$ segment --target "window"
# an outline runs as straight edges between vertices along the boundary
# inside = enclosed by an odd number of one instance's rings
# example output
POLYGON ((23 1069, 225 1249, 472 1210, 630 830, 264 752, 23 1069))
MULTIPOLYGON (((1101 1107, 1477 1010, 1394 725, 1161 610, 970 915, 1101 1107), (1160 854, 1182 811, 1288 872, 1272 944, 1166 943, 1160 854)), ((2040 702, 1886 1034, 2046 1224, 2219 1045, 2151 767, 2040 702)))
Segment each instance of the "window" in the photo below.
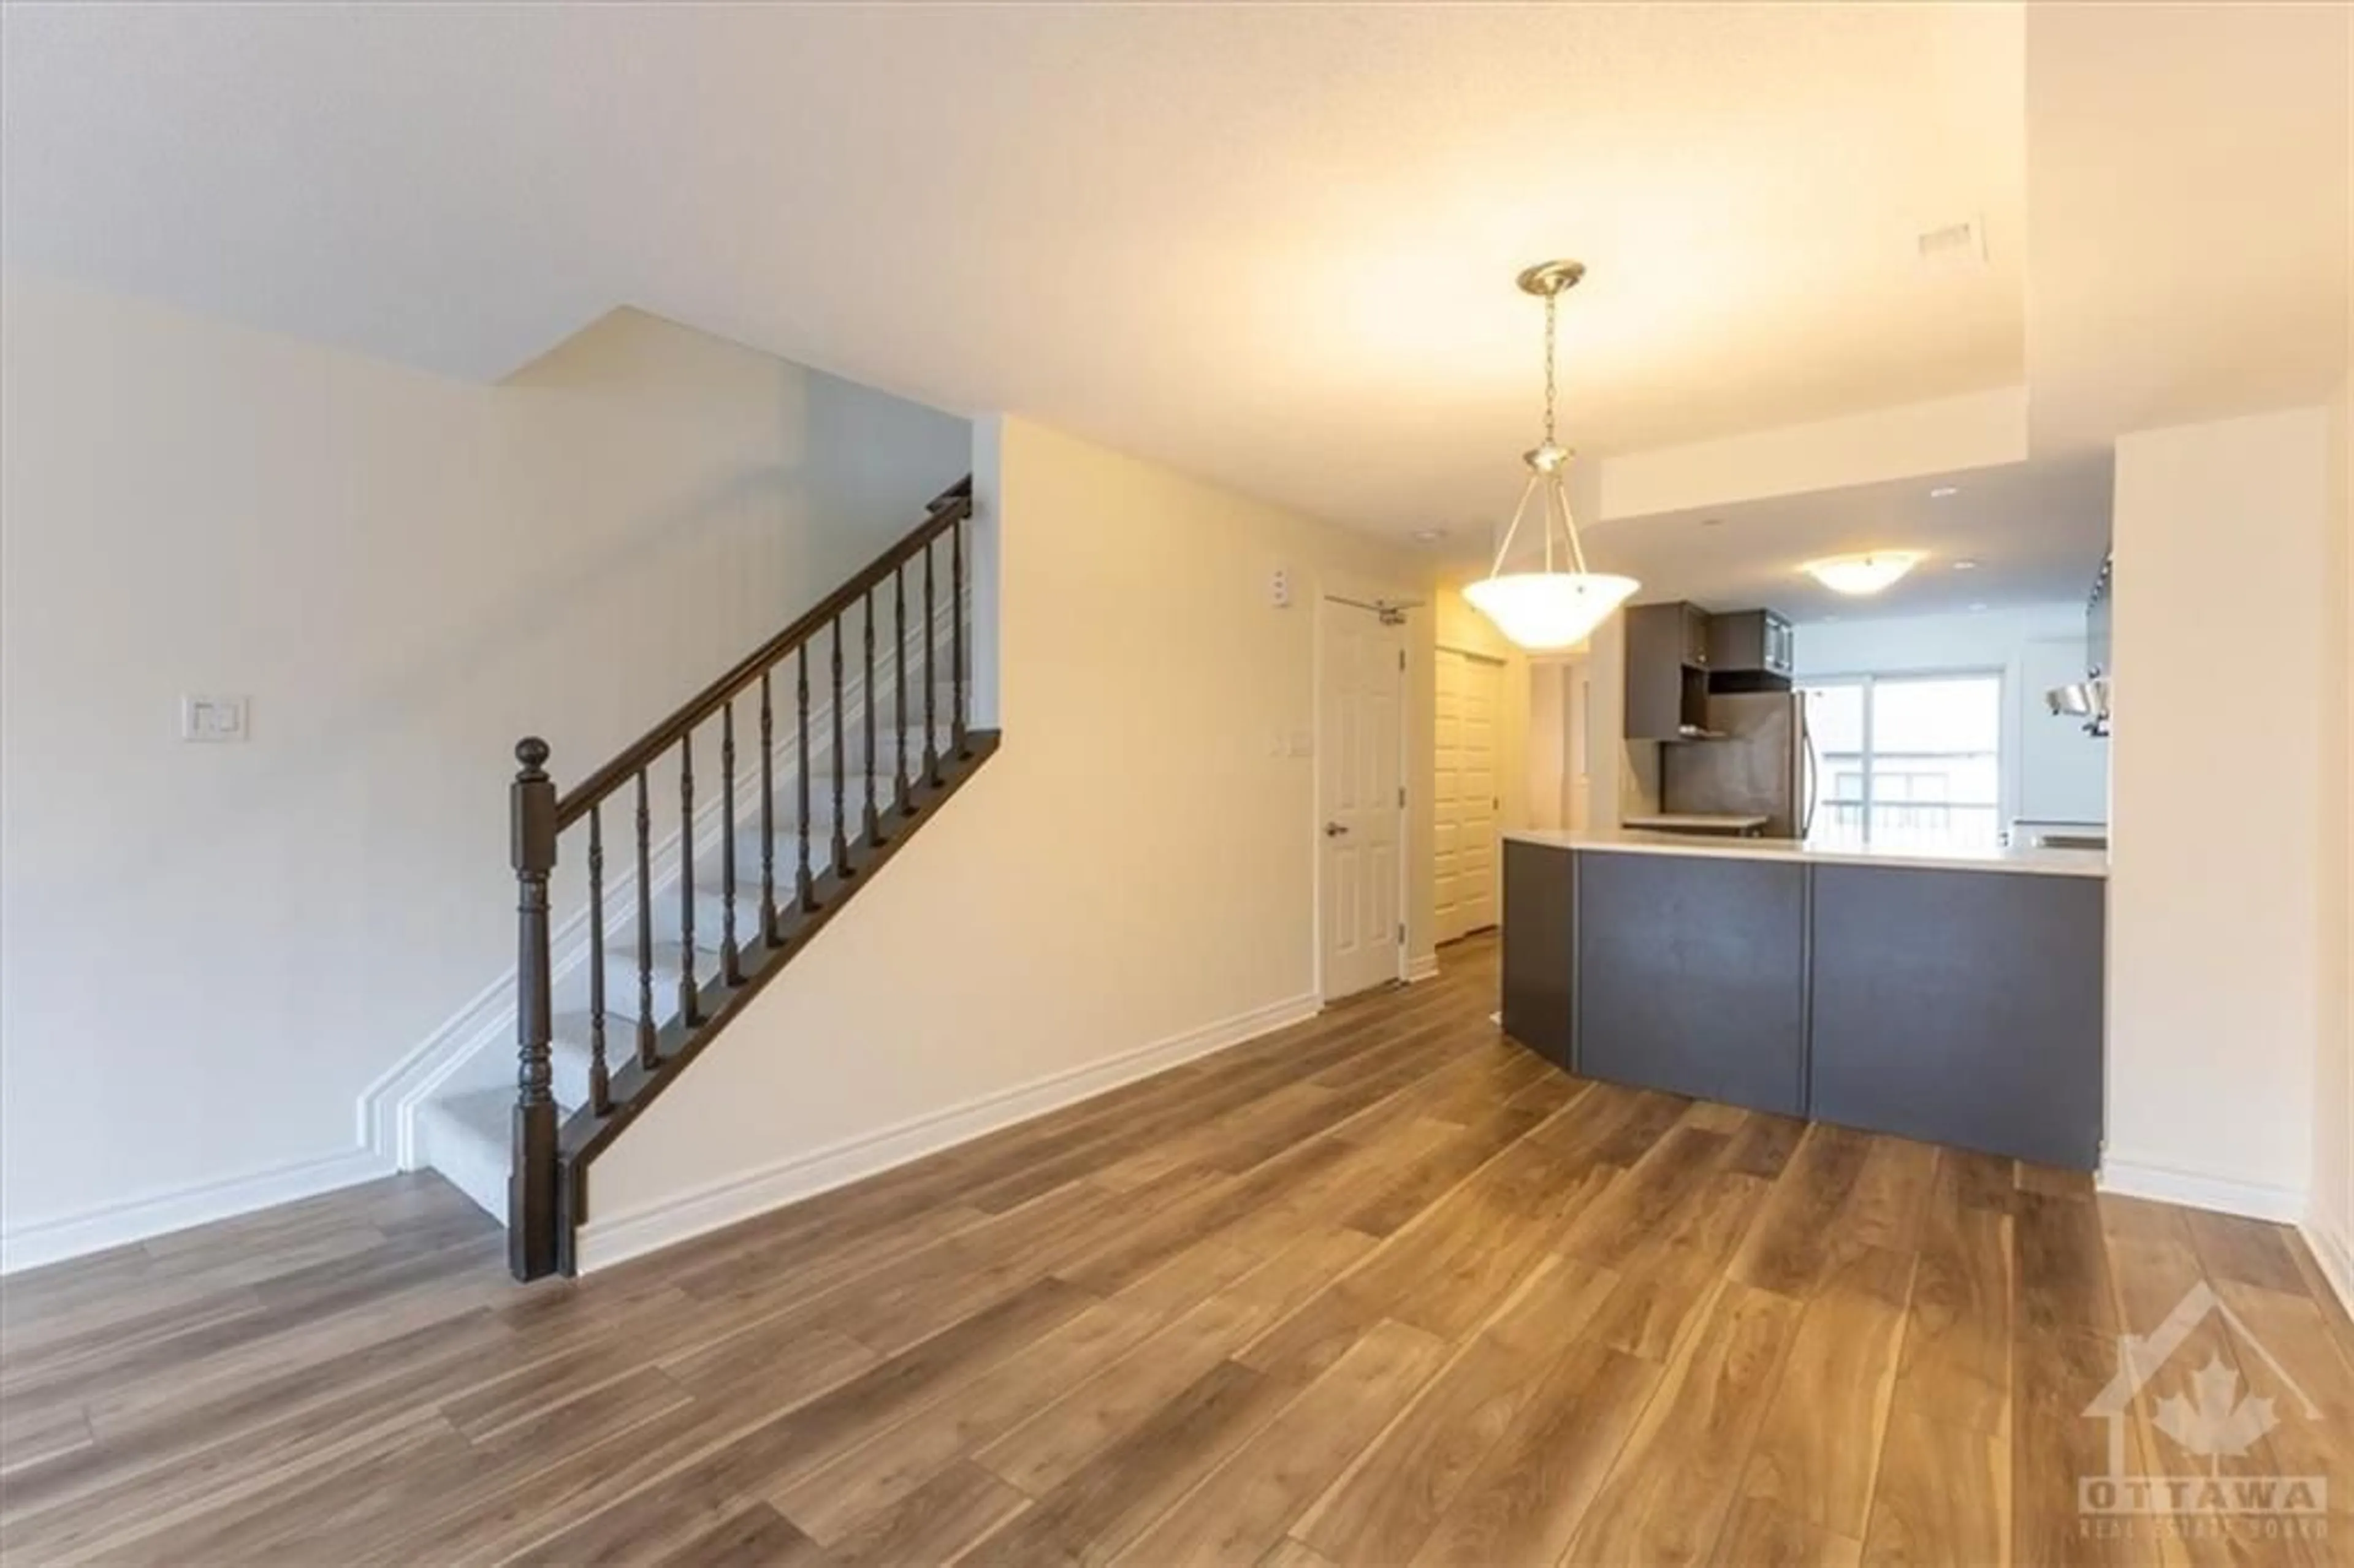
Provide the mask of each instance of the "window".
POLYGON ((1999 808, 2002 683, 1999 674, 1973 673, 1824 679, 1804 684, 1806 714, 1817 758, 1817 798, 1811 835, 1819 842, 1925 849, 1994 847, 2000 842, 1999 808))

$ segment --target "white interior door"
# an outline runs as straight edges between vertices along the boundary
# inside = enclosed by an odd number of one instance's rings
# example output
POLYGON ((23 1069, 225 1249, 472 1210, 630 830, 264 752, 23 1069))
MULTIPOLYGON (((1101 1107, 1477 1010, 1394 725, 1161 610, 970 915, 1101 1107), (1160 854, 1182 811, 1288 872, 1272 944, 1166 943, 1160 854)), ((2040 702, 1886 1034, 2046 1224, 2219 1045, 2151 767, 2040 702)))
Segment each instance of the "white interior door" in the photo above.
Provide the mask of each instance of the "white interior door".
POLYGON ((1320 678, 1320 919, 1322 995, 1330 1001, 1400 978, 1403 959, 1402 921, 1404 629, 1384 625, 1374 612, 1328 600, 1321 607, 1320 678))
POLYGON ((1447 941, 1497 923, 1498 886, 1499 728, 1502 668, 1500 663, 1451 650, 1438 651, 1436 699, 1434 830, 1434 905, 1437 940, 1447 941))

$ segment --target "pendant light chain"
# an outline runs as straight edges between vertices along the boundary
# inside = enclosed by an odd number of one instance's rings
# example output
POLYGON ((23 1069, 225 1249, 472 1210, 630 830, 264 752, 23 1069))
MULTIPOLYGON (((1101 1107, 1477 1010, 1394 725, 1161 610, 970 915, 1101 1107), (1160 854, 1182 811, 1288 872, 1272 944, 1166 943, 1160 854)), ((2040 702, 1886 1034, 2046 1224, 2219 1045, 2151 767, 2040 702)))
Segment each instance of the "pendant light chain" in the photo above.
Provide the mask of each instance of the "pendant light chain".
POLYGON ((1571 648, 1604 621, 1640 587, 1631 577, 1594 573, 1587 564, 1568 493, 1565 471, 1572 454, 1558 442, 1558 296, 1584 277, 1583 266, 1564 260, 1530 267, 1519 276, 1522 291, 1541 297, 1544 306, 1544 374, 1543 431, 1541 444, 1522 455, 1528 475, 1495 551, 1488 577, 1463 588, 1464 596, 1513 642, 1532 652, 1571 648), (1542 569, 1505 570, 1532 498, 1537 502, 1542 536, 1542 569), (1562 539, 1555 541, 1556 514, 1562 539))

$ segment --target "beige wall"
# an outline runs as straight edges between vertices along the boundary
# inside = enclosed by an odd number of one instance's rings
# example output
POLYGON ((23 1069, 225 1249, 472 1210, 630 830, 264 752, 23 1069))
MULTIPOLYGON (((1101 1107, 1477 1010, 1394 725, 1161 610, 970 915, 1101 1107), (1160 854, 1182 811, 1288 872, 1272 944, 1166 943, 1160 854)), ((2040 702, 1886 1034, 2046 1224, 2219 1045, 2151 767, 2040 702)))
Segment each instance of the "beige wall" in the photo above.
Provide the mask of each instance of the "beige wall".
POLYGON ((2329 673, 2346 589, 2329 572, 2328 416, 2318 408, 2131 434, 2117 443, 2115 506, 2115 731, 2112 745, 2113 867, 2109 888, 2108 1122, 2104 1179, 2123 1189, 2296 1220, 2305 1217, 2313 1174, 2313 1096, 2333 952, 2324 933, 2343 855, 2326 862, 2323 846, 2343 845, 2343 683, 2329 673))
MULTIPOLYGON (((1002 751, 694 1068, 592 1169, 584 1255, 593 1266, 936 1148, 1312 1008, 1315 991, 1315 759, 1272 754, 1277 735, 1313 727, 1318 588, 1431 595, 1420 558, 1024 421, 1008 420, 981 441, 981 532, 991 540, 1002 612, 995 694, 1006 736, 1002 751), (1273 608, 1267 580, 1278 566, 1292 573, 1294 604, 1273 608)), ((1428 776, 1433 615, 1410 616, 1410 778, 1428 776)), ((1428 790, 1412 810, 1409 951, 1430 952, 1428 790)))
POLYGON ((1574 785, 1571 730, 1572 688, 1578 675, 1575 659, 1531 660, 1529 673, 1530 697, 1526 765, 1522 772, 1528 795, 1527 826, 1539 829, 1560 829, 1568 826, 1574 785))
POLYGON ((355 1149, 355 1103, 366 1086, 513 965, 514 937, 504 797, 519 735, 546 735, 559 781, 605 758, 906 528, 971 458, 969 424, 632 313, 610 317, 503 387, 469 386, 12 271, 0 302, 0 1237, 12 1262, 167 1228, 390 1167, 387 1154, 355 1149), (232 747, 181 744, 175 705, 184 692, 249 694, 252 739, 232 747))

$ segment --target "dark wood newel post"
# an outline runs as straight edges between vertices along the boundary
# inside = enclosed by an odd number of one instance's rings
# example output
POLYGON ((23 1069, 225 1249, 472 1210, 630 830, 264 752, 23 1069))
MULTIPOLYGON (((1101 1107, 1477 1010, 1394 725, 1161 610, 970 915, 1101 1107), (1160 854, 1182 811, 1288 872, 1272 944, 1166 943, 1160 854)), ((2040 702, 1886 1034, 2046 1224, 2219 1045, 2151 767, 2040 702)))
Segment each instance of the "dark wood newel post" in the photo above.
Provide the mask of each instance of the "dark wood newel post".
POLYGON ((513 1119, 513 1159, 509 1206, 510 1268, 516 1279, 532 1279, 557 1269, 557 1124, 551 1074, 549 877, 557 860, 557 793, 544 766, 551 753, 545 740, 527 736, 514 747, 521 768, 511 789, 511 859, 518 882, 518 1094, 513 1119))

